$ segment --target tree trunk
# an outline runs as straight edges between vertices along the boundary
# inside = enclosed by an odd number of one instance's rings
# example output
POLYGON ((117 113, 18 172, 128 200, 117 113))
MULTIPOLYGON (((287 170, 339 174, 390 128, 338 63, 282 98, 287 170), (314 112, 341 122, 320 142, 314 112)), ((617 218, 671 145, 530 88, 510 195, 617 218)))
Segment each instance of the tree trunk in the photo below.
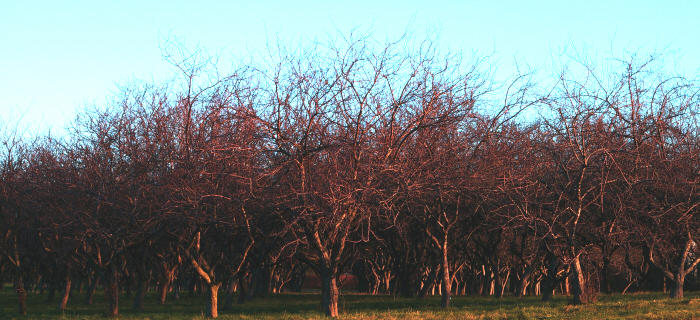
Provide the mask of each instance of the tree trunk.
MULTIPOLYGON (((476 286, 475 289, 476 294, 480 295, 484 295, 485 281, 485 276, 486 278, 485 272, 480 279, 478 276, 478 274, 475 278, 475 282, 474 282, 476 286)), ((483 269, 483 264, 482 267, 483 269)))
POLYGON ((119 313, 118 305, 119 297, 119 278, 118 273, 115 269, 108 275, 109 279, 108 278, 105 284, 105 293, 108 300, 108 306, 107 315, 113 317, 117 317, 119 313))
POLYGON ((266 297, 270 292, 272 280, 273 272, 273 268, 267 263, 263 263, 259 268, 255 268, 252 273, 252 279, 253 285, 252 292, 254 297, 266 297))
POLYGON ((63 295, 59 305, 59 310, 61 311, 65 310, 70 295, 71 289, 71 278, 68 274, 66 277, 65 283, 65 287, 63 295))
POLYGON ((166 304, 167 294, 173 282, 176 266, 169 270, 165 266, 160 281, 158 291, 159 289, 159 303, 162 305, 166 304))
POLYGON ((670 297, 678 299, 683 298, 684 295, 683 290, 684 282, 686 275, 693 271, 700 263, 700 258, 697 258, 693 261, 687 261, 692 248, 695 244, 689 232, 685 247, 685 248, 680 257, 678 264, 677 269, 673 272, 654 261, 653 254, 653 248, 649 248, 648 253, 648 258, 649 262, 657 267, 663 274, 663 287, 665 292, 667 279, 671 284, 670 297), (686 262, 690 262, 690 266, 686 270, 686 262))
POLYGON ((48 289, 48 293, 46 298, 46 302, 51 302, 53 299, 55 295, 56 288, 56 284, 54 281, 50 281, 47 283, 48 289))
POLYGON ((123 290, 125 291, 125 296, 128 298, 130 298, 132 294, 131 285, 131 280, 127 275, 127 279, 124 282, 123 290))
POLYGON ((222 307, 223 310, 230 310, 233 304, 233 297, 235 292, 237 279, 231 278, 228 282, 227 280, 227 285, 224 287, 226 292, 225 301, 224 299, 224 304, 222 307))
POLYGON ((338 316, 338 305, 339 291, 337 285, 337 279, 336 275, 329 271, 325 271, 321 273, 322 291, 322 308, 325 314, 330 317, 334 318, 338 316))
POLYGON ((491 286, 492 282, 491 281, 493 274, 489 272, 487 273, 485 266, 482 263, 483 283, 480 294, 483 296, 489 296, 491 291, 491 286))
POLYGON ((246 301, 247 297, 247 286, 245 278, 245 273, 243 272, 239 272, 238 275, 238 279, 239 283, 238 288, 239 286, 239 292, 237 302, 238 304, 242 304, 246 301))
POLYGON ((356 277, 358 282, 357 287, 358 292, 367 293, 371 293, 370 286, 370 281, 368 277, 370 268, 367 267, 364 261, 353 264, 352 269, 352 274, 356 277))
POLYGON ((19 312, 22 316, 27 314, 26 299, 26 291, 24 285, 23 278, 21 274, 19 274, 16 281, 15 286, 16 293, 18 298, 18 302, 19 312))
POLYGON ((528 286, 529 286, 530 277, 532 273, 528 270, 526 270, 523 275, 522 275, 518 281, 518 289, 516 293, 517 297, 523 297, 526 295, 528 286))
POLYGON ((672 287, 670 291, 670 297, 676 299, 681 299, 684 297, 684 293, 683 289, 685 277, 683 273, 682 272, 678 272, 674 274, 674 278, 672 282, 672 287))
POLYGON ((302 264, 297 264, 294 268, 292 273, 292 277, 290 281, 290 285, 291 291, 296 292, 301 292, 304 283, 306 271, 306 267, 300 266, 302 264))
POLYGON ((505 279, 501 280, 499 275, 499 281, 497 282, 498 286, 498 289, 496 293, 496 297, 498 298, 502 298, 505 292, 508 282, 511 271, 510 269, 509 269, 506 274, 505 279))
POLYGON ((139 277, 137 281, 138 281, 137 286, 137 290, 134 299, 133 305, 133 309, 138 310, 140 310, 139 311, 143 309, 143 301, 146 293, 148 289, 148 279, 141 278, 139 277))
MULTIPOLYGON (((411 298, 416 296, 417 292, 416 293, 417 284, 414 280, 415 278, 412 266, 408 265, 400 265, 399 268, 395 285, 398 289, 400 296, 406 298, 411 298)), ((384 284, 384 288, 385 292, 390 292, 389 287, 390 280, 388 278, 385 273, 385 276, 382 282, 384 284)))
POLYGON ((216 283, 214 284, 210 284, 209 287, 209 299, 210 297, 209 305, 210 309, 209 312, 209 316, 212 318, 217 318, 218 316, 218 291, 221 285, 221 283, 216 283))
POLYGON ((435 280, 437 273, 437 268, 431 268, 428 278, 425 282, 423 286, 420 290, 417 297, 424 298, 427 294, 434 286, 435 280))
POLYGON ((447 308, 450 306, 451 294, 451 280, 448 259, 447 242, 447 238, 446 236, 443 244, 442 253, 442 272, 442 287, 441 294, 442 292, 441 302, 441 308, 447 308))
POLYGON ((192 276, 189 278, 188 287, 189 297, 193 297, 194 295, 197 283, 197 279, 198 280, 196 276, 192 276))
POLYGON ((576 256, 572 262, 573 266, 573 294, 574 292, 573 300, 573 304, 578 305, 582 304, 586 304, 589 302, 589 298, 588 294, 586 290, 586 286, 585 279, 583 271, 581 267, 580 260, 579 256, 576 256))
POLYGON ((181 281, 177 281, 176 283, 173 283, 173 297, 176 301, 180 299, 180 295, 181 281))
MULTIPOLYGON (((45 289, 46 285, 44 280, 42 276, 40 275, 39 274, 38 278, 39 294, 42 295, 44 294, 45 289)), ((0 272, 0 279, 2 279, 2 275, 0 272)), ((2 269, 2 265, 0 265, 0 269, 2 269)))
MULTIPOLYGON (((391 290, 391 285, 390 287, 392 276, 392 274, 390 270, 383 272, 383 280, 381 281, 384 285, 384 291, 385 293, 389 293, 391 290)), ((410 288, 411 288, 409 284, 405 287, 410 288)), ((414 279, 411 277, 409 277, 409 279, 414 279)), ((413 284, 415 284, 415 282, 410 282, 413 284)), ((413 292, 415 291, 410 291, 413 292)))
POLYGON ((82 293, 83 285, 83 277, 77 277, 75 285, 71 287, 71 294, 75 294, 77 290, 77 293, 82 293))
POLYGON ((165 305, 167 299, 167 295, 169 288, 169 283, 164 280, 162 280, 162 281, 159 285, 159 289, 158 287, 159 293, 159 302, 161 305, 165 305))
POLYGON ((607 294, 611 293, 611 287, 608 275, 610 267, 610 258, 609 258, 605 256, 603 258, 603 262, 601 270, 601 283, 600 287, 601 291, 602 291, 607 294))
POLYGON ((93 276, 91 281, 89 281, 88 286, 86 293, 85 300, 85 304, 92 305, 93 303, 93 299, 97 284, 98 282, 98 278, 96 274, 95 276, 93 276))
POLYGON ((543 301, 551 301, 554 294, 554 284, 552 279, 544 279, 541 283, 542 302, 543 301))
POLYGON ((558 257, 551 252, 552 251, 547 250, 546 261, 546 266, 547 270, 545 275, 541 282, 542 301, 549 301, 552 299, 557 282, 557 270, 560 264, 558 257))
POLYGON ((667 292, 667 279, 666 277, 662 275, 661 277, 662 287, 662 292, 665 293, 667 292))

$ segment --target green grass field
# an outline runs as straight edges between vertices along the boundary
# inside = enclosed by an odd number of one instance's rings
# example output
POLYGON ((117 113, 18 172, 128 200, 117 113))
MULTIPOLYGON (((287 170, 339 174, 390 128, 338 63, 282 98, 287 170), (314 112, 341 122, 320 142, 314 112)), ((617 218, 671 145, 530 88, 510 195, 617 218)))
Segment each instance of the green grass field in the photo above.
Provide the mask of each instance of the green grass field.
MULTIPOLYGON (((552 302, 544 303, 537 297, 518 298, 508 297, 499 299, 487 297, 454 297, 452 309, 444 310, 439 309, 439 296, 420 299, 395 298, 391 296, 374 296, 355 294, 343 294, 340 299, 341 319, 398 319, 402 320, 419 319, 700 319, 700 292, 687 292, 685 300, 669 300, 664 293, 647 293, 627 295, 600 295, 597 303, 585 306, 571 306, 567 304, 567 297, 556 297, 552 302)), ((318 294, 284 294, 251 301, 220 312, 219 319, 325 319, 320 311, 318 294)), ((28 300, 29 313, 25 318, 17 314, 16 298, 13 291, 6 287, 0 293, 0 319, 102 319, 105 306, 102 295, 96 295, 94 305, 82 304, 82 294, 70 301, 64 313, 57 310, 58 296, 51 302, 46 302, 46 297, 30 293, 28 300)), ((203 298, 183 298, 178 301, 170 300, 166 306, 157 305, 155 294, 151 293, 146 300, 143 312, 137 313, 131 309, 131 299, 120 297, 120 319, 205 319, 205 302, 203 298)))

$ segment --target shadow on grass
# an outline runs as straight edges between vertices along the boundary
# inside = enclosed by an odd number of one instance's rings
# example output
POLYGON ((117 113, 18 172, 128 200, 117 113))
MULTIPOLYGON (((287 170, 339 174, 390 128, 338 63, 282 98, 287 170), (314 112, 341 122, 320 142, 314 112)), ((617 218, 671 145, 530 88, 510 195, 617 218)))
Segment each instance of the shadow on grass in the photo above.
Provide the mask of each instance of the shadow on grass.
MULTIPOLYGON (((563 296, 555 296, 553 301, 544 303, 540 297, 526 297, 520 298, 509 296, 501 298, 474 296, 455 296, 452 301, 452 308, 446 311, 440 308, 440 297, 433 296, 424 298, 403 298, 386 295, 376 296, 350 293, 341 295, 339 305, 341 313, 348 315, 372 315, 376 318, 380 319, 388 315, 392 317, 419 312, 424 315, 458 313, 489 317, 537 318, 550 316, 557 317, 564 315, 574 318, 586 318, 587 313, 601 317, 632 317, 636 315, 653 314, 658 311, 689 310, 700 309, 700 304, 693 302, 700 298, 700 292, 688 292, 685 300, 668 299, 664 293, 645 293, 626 295, 600 295, 598 303, 582 307, 568 305, 569 297, 563 296)), ((220 314, 225 318, 316 318, 322 317, 319 293, 302 293, 300 294, 280 294, 233 305, 229 310, 221 310, 224 301, 220 301, 220 314)), ((179 300, 170 299, 166 305, 159 305, 155 293, 151 292, 145 299, 142 312, 131 309, 132 299, 125 296, 120 296, 120 313, 122 319, 136 319, 140 318, 157 319, 190 319, 204 317, 207 311, 207 300, 203 297, 190 297, 186 294, 179 300)), ((29 316, 22 319, 96 319, 103 318, 106 305, 103 294, 99 292, 94 298, 95 304, 89 305, 83 304, 84 294, 77 294, 71 297, 67 310, 63 312, 58 311, 58 296, 51 302, 46 302, 46 296, 30 293, 28 297, 29 316)), ((0 318, 5 319, 19 318, 14 292, 8 288, 0 290, 0 318)))

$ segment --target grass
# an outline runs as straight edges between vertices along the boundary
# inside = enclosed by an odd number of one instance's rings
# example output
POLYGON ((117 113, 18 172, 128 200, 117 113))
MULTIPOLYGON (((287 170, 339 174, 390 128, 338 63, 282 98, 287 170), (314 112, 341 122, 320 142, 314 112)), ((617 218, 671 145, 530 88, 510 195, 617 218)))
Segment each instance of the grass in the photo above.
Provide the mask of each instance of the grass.
MULTIPOLYGON (((644 293, 628 295, 600 295, 597 303, 584 306, 570 306, 567 297, 555 297, 553 301, 544 303, 537 297, 518 298, 514 297, 495 298, 470 296, 453 298, 453 307, 447 310, 439 309, 439 297, 430 297, 423 299, 396 298, 391 296, 374 296, 358 294, 346 294, 341 296, 339 307, 341 311, 340 319, 360 319, 364 320, 385 319, 407 320, 418 319, 700 319, 700 292, 686 292, 686 298, 681 300, 668 299, 664 293, 644 293)), ((325 319, 320 310, 318 293, 272 295, 268 298, 254 300, 241 305, 236 305, 230 310, 220 311, 219 319, 325 319)), ((58 312, 58 296, 51 302, 46 302, 46 296, 30 293, 28 297, 28 316, 22 317, 17 313, 16 298, 13 291, 7 287, 0 291, 0 319, 104 319, 105 302, 101 294, 96 295, 94 305, 82 304, 83 295, 72 297, 65 312, 58 312)), ((131 309, 131 299, 120 297, 120 319, 206 319, 206 300, 201 297, 185 297, 177 301, 171 299, 166 306, 158 305, 154 292, 146 297, 143 312, 136 312, 131 309)))

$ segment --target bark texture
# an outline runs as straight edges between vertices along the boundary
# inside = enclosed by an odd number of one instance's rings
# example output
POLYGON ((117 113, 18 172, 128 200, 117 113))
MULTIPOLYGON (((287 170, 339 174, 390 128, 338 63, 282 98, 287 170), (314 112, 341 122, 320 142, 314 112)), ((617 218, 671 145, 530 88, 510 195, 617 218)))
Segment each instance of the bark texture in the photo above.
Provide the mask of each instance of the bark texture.
POLYGON ((322 288, 322 308, 325 314, 330 317, 334 317, 334 318, 338 316, 338 308, 339 290, 337 284, 336 276, 329 272, 324 272, 321 274, 322 288))

